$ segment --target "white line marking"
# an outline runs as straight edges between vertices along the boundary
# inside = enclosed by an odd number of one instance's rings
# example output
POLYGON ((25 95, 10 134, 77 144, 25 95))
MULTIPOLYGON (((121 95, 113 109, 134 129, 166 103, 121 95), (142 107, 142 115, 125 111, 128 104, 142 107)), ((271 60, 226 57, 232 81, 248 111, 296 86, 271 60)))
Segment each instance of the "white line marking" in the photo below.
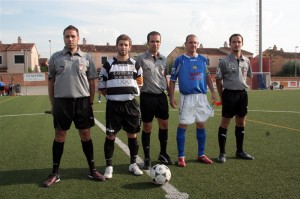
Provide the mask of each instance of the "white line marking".
POLYGON ((22 114, 8 115, 0 115, 0 119, 2 117, 13 117, 26 116, 30 116, 41 115, 45 115, 45 113, 33 113, 29 114, 22 114))
MULTIPOLYGON (((162 187, 165 191, 167 194, 165 197, 169 199, 188 199, 189 197, 190 196, 186 193, 180 192, 173 186, 169 183, 167 183, 162 186, 162 187)), ((115 140, 115 142, 129 157, 130 155, 129 149, 126 144, 124 144, 121 140, 116 137, 115 140)), ((105 134, 106 127, 96 119, 95 118, 95 123, 105 134)), ((138 156, 137 157, 137 163, 139 164, 143 164, 143 160, 138 156)), ((150 176, 150 171, 143 171, 149 176, 150 176)))
POLYGON ((300 114, 300 112, 298 111, 281 111, 267 110, 247 110, 253 112, 258 112, 273 113, 291 113, 300 114))
MULTIPOLYGON (((298 111, 282 111, 266 110, 247 110, 250 112, 257 112, 274 113, 291 113, 300 114, 300 112, 298 111)), ((28 116, 39 115, 43 115, 46 113, 30 113, 28 114, 22 114, 6 115, 0 115, 0 119, 2 117, 11 117, 28 116)), ((103 113, 106 111, 95 111, 93 112, 99 113, 103 113)), ((178 111, 178 109, 171 109, 168 111, 178 111)), ((214 109, 214 111, 221 111, 221 109, 214 109)))
POLYGON ((14 99, 17 99, 14 97, 12 97, 5 100, 1 101, 0 102, 1 103, 14 99))

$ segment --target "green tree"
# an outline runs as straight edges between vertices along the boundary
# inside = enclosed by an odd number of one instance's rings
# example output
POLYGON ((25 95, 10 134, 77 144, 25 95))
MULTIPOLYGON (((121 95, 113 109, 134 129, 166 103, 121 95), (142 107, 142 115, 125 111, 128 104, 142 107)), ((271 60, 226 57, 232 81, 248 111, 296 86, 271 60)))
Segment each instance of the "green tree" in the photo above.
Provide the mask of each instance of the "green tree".
POLYGON ((48 67, 44 65, 41 65, 40 67, 40 71, 43 72, 48 72, 48 67))
POLYGON ((263 54, 264 57, 268 57, 270 60, 270 68, 272 69, 274 66, 274 64, 277 58, 277 51, 272 49, 268 49, 264 51, 263 54))
POLYGON ((296 70, 296 76, 300 76, 300 64, 299 62, 294 60, 295 61, 289 61, 284 64, 281 71, 277 74, 277 76, 290 77, 294 77, 295 75, 295 68, 296 70))

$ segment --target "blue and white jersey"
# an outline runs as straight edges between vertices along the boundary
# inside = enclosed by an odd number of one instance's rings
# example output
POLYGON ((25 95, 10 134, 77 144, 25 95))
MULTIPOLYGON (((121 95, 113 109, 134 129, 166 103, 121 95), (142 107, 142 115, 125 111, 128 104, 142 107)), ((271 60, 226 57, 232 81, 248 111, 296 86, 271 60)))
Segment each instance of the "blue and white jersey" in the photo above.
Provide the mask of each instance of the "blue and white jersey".
POLYGON ((178 77, 179 90, 180 92, 181 93, 185 95, 190 94, 196 94, 201 93, 206 94, 207 92, 207 87, 206 78, 209 73, 208 69, 207 68, 207 59, 203 56, 198 54, 194 57, 190 57, 184 54, 176 58, 171 73, 170 81, 176 81, 178 77))

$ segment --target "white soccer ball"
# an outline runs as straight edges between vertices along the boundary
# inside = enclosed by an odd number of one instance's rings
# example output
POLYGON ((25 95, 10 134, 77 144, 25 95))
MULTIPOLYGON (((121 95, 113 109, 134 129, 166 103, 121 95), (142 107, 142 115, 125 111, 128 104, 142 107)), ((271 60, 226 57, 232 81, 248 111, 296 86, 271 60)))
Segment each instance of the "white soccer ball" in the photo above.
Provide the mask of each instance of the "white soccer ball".
POLYGON ((158 185, 162 185, 169 181, 170 181, 171 177, 171 172, 169 168, 166 165, 162 164, 157 164, 153 166, 150 171, 150 176, 153 183, 158 185))

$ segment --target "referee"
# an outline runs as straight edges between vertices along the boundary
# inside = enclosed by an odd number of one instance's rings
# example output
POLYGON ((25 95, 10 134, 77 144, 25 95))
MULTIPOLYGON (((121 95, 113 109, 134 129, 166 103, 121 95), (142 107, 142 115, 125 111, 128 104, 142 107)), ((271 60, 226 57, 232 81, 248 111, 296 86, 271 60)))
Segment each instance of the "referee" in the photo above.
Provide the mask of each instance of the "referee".
POLYGON ((222 117, 220 127, 219 125, 218 138, 220 153, 218 158, 218 162, 222 163, 226 163, 226 156, 225 147, 227 134, 227 130, 231 120, 234 116, 235 118, 236 155, 237 158, 248 160, 253 160, 254 158, 243 150, 243 145, 245 129, 247 111, 248 107, 248 96, 246 90, 248 86, 246 82, 247 78, 252 78, 252 71, 249 59, 242 54, 243 38, 240 34, 234 34, 229 37, 229 42, 231 49, 231 54, 226 57, 220 61, 216 76, 216 82, 217 88, 222 104, 222 117))
POLYGON ((53 168, 51 173, 43 184, 44 187, 48 187, 60 181, 59 172, 59 168, 67 132, 70 128, 72 121, 74 122, 75 126, 79 131, 80 136, 84 153, 88 162, 90 171, 89 178, 99 181, 104 181, 105 177, 98 172, 95 168, 94 162, 93 145, 90 134, 90 129, 94 124, 94 117, 92 108, 95 90, 95 85, 94 81, 97 77, 97 72, 94 64, 90 56, 80 50, 78 46, 79 36, 79 32, 77 28, 71 25, 64 29, 63 33, 65 45, 64 49, 52 55, 49 62, 48 88, 49 96, 51 104, 55 131, 55 136, 52 147, 53 161, 53 168))
POLYGON ((168 82, 166 77, 167 71, 167 62, 166 57, 159 53, 159 49, 161 44, 161 36, 159 32, 153 31, 147 35, 147 40, 148 50, 144 53, 137 57, 137 63, 141 66, 143 70, 144 80, 144 84, 142 88, 141 87, 140 104, 143 124, 142 135, 142 142, 144 154, 144 162, 143 169, 148 171, 151 167, 150 148, 150 138, 152 129, 152 125, 154 117, 157 118, 158 128, 158 135, 160 146, 160 152, 158 156, 158 160, 163 163, 169 165, 174 164, 170 157, 167 153, 168 133, 168 123, 169 115, 168 98, 165 92, 168 92, 168 82))

